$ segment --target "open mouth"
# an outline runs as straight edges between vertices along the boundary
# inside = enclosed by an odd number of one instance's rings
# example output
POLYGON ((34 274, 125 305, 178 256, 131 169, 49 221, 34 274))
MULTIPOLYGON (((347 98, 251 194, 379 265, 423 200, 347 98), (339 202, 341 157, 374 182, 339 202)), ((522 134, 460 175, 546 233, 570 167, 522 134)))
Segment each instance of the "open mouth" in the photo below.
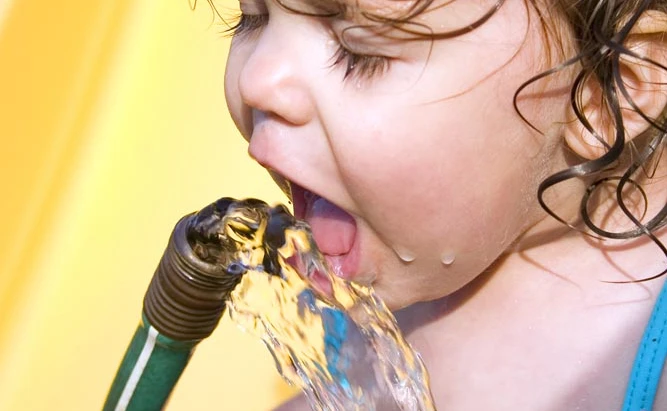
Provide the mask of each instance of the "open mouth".
POLYGON ((291 191, 295 217, 305 221, 310 225, 314 240, 335 274, 346 279, 351 279, 357 269, 358 262, 357 225, 354 217, 328 200, 297 185, 292 183, 291 191))

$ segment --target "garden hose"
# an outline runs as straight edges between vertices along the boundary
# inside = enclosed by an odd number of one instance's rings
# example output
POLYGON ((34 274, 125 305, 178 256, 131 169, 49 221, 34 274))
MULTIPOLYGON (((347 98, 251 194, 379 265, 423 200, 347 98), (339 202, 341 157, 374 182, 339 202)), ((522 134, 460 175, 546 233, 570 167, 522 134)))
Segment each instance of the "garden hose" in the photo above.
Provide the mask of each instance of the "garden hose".
POLYGON ((226 301, 234 287, 240 282, 242 273, 236 265, 226 266, 219 256, 235 252, 232 244, 224 243, 219 235, 227 208, 236 201, 229 198, 222 198, 198 212, 185 216, 177 223, 144 298, 141 321, 124 356, 103 407, 103 411, 157 411, 163 409, 175 385, 187 364, 197 344, 212 333, 224 312, 226 301))

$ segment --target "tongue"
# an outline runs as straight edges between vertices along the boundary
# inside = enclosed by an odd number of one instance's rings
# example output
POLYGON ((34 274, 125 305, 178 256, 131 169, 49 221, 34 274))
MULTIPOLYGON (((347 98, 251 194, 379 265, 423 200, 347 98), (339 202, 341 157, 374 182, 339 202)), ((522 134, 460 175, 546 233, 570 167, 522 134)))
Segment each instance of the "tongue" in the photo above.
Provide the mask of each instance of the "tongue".
POLYGON ((348 253, 352 247, 356 231, 356 224, 352 216, 332 203, 320 197, 317 197, 306 205, 305 220, 310 224, 314 239, 321 252, 326 255, 342 255, 348 253))

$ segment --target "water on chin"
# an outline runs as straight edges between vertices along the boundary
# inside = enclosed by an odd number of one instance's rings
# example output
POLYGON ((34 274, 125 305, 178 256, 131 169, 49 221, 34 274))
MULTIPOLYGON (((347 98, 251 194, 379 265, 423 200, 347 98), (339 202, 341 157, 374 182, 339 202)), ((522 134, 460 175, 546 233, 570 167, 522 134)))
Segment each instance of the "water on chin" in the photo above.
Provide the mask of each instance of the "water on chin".
POLYGON ((408 263, 413 262, 416 258, 416 254, 405 247, 398 245, 394 245, 392 248, 396 254, 403 262, 408 263))
POLYGON ((227 260, 244 266, 246 271, 241 281, 232 294, 228 306, 231 317, 238 325, 262 339, 274 357, 277 369, 287 382, 301 388, 309 400, 312 410, 434 410, 427 372, 419 356, 404 339, 393 316, 371 288, 346 281, 333 274, 338 267, 329 267, 313 241, 308 224, 295 220, 285 227, 280 242, 265 241, 265 231, 271 224, 268 211, 250 213, 238 206, 225 217, 228 227, 239 231, 239 220, 251 227, 242 234, 234 236, 234 241, 241 242, 233 258, 227 260), (248 214, 267 221, 248 222, 248 214))

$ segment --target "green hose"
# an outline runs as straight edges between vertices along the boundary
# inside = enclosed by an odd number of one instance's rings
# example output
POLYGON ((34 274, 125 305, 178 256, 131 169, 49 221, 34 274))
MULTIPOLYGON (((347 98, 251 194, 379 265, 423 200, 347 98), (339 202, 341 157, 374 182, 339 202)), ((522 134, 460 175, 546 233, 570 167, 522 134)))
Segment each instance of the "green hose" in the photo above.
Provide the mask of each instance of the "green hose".
POLYGON ((198 212, 184 217, 176 225, 144 299, 142 318, 117 372, 104 405, 103 411, 158 411, 163 409, 174 387, 185 368, 197 344, 212 333, 224 312, 226 302, 231 292, 240 281, 242 273, 237 266, 228 267, 224 257, 233 256, 236 251, 234 243, 230 243, 222 233, 223 229, 223 218, 227 210, 235 201, 228 198, 223 198, 198 212))
POLYGON ((178 341, 161 334, 144 318, 137 329, 124 357, 112 385, 106 402, 102 411, 137 411, 162 410, 173 388, 181 375, 189 360, 198 341, 178 341))

